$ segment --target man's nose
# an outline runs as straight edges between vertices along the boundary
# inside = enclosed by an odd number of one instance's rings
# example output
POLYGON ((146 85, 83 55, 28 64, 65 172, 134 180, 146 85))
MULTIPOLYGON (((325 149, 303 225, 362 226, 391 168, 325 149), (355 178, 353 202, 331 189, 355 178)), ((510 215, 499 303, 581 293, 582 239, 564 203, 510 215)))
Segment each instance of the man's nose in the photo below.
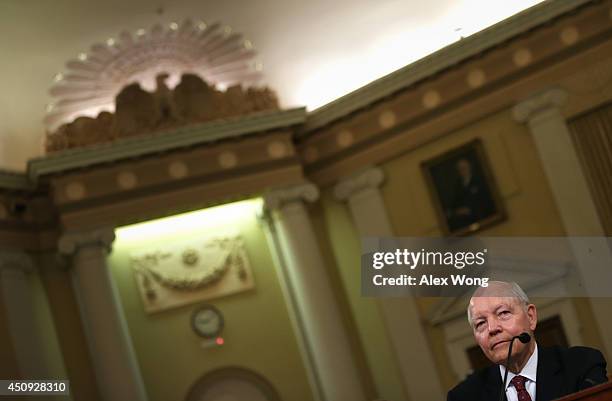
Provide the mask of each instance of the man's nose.
POLYGON ((493 320, 488 321, 487 326, 488 324, 488 331, 490 336, 497 334, 501 331, 501 327, 496 319, 491 319, 493 320))

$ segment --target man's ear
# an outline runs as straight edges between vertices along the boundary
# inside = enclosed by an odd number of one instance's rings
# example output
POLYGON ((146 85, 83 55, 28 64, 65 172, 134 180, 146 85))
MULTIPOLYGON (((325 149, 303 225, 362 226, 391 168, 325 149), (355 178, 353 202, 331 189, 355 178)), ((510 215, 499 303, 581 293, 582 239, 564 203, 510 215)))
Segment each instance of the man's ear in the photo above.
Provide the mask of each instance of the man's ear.
POLYGON ((536 330, 535 329, 537 325, 537 312, 536 307, 534 304, 531 304, 527 305, 527 315, 529 322, 529 327, 532 332, 536 330))

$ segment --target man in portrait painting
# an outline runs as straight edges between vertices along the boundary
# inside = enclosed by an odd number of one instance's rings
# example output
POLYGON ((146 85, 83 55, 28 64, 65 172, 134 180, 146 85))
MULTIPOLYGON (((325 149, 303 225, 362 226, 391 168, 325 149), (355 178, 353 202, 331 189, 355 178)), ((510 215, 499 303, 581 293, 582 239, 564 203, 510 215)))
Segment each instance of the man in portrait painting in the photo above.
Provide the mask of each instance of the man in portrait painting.
POLYGON ((495 206, 490 192, 485 180, 479 172, 475 171, 471 161, 467 158, 459 158, 455 164, 456 178, 450 206, 447 211, 447 216, 450 230, 454 231, 463 227, 469 226, 482 220, 489 216, 495 212, 495 206))

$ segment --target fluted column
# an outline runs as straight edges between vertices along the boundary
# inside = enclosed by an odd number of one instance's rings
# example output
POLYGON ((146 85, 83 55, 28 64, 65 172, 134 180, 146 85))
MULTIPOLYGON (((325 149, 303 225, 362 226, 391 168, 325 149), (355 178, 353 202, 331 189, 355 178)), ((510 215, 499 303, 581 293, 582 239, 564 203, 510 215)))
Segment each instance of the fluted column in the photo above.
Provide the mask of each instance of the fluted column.
POLYGON ((103 400, 108 401, 122 400, 143 401, 147 399, 144 387, 127 327, 116 289, 106 262, 107 257, 115 237, 113 229, 98 229, 93 231, 66 234, 59 240, 59 249, 62 254, 71 256, 73 283, 94 364, 96 376, 103 400))
POLYGON ((292 298, 299 325, 302 329, 310 362, 312 363, 319 393, 324 401, 364 401, 365 397, 359 378, 359 373, 349 345, 350 341, 343 325, 340 311, 335 299, 325 266, 304 201, 313 202, 319 197, 318 189, 311 183, 290 188, 275 190, 265 195, 265 206, 272 216, 272 223, 278 237, 281 253, 286 263, 284 278, 292 298))
MULTIPOLYGON (((558 87, 538 94, 516 105, 513 110, 514 118, 519 122, 527 124, 531 133, 539 155, 555 201, 560 213, 567 235, 575 237, 590 236, 586 241, 571 241, 576 258, 577 266, 581 274, 583 284, 587 294, 602 296, 607 289, 608 283, 612 283, 612 273, 610 251, 607 244, 603 227, 600 221, 566 122, 560 109, 567 99, 567 93, 558 87)), ((598 319, 599 327, 608 353, 612 353, 612 324, 609 319, 598 319)), ((609 315, 610 302, 596 298, 591 298, 591 304, 597 317, 609 315)))
POLYGON ((35 269, 31 257, 24 252, 2 252, 0 256, 0 278, 11 338, 14 346, 20 373, 23 379, 49 379, 53 378, 45 358, 43 334, 37 325, 35 318, 37 314, 34 307, 33 296, 29 275, 34 273, 35 269))
POLYGON ((567 93, 560 89, 552 89, 530 98, 516 105, 513 110, 514 117, 518 122, 526 123, 530 130, 540 157, 541 161, 568 235, 604 236, 604 232, 585 178, 579 159, 572 141, 571 135, 560 109, 567 99, 567 93))
MULTIPOLYGON (((425 333, 421 325, 417 307, 413 298, 380 298, 379 303, 401 371, 405 389, 411 400, 443 399, 441 387, 433 357, 426 339, 425 333)), ((374 167, 339 182, 335 187, 334 194, 338 200, 347 202, 354 222, 360 235, 364 237, 370 236, 387 237, 393 236, 392 230, 382 196, 379 189, 384 181, 384 174, 381 168, 374 167)))

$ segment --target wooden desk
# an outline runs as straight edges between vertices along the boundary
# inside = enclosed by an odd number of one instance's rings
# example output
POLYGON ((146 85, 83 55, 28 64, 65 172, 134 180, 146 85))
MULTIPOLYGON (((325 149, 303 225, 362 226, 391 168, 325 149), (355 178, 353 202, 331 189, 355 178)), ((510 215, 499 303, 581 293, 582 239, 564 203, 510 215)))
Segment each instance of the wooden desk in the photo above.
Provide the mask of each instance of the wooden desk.
POLYGON ((612 382, 608 382, 587 389, 576 393, 565 396, 556 400, 557 401, 575 401, 579 400, 582 401, 608 401, 612 400, 612 382))

